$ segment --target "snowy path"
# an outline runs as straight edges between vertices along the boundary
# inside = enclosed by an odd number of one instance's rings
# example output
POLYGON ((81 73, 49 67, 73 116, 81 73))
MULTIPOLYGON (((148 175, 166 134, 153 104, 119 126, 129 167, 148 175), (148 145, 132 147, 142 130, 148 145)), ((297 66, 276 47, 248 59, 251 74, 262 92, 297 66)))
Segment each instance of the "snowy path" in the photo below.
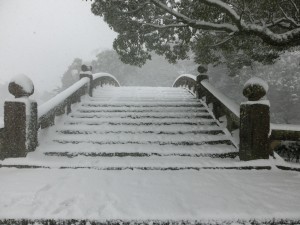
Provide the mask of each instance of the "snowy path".
POLYGON ((300 172, 278 170, 276 164, 286 165, 280 159, 276 159, 241 162, 237 156, 238 151, 232 142, 232 138, 224 128, 220 127, 205 105, 186 90, 179 88, 143 88, 133 87, 111 88, 107 87, 94 90, 94 98, 87 98, 75 108, 71 114, 61 117, 56 125, 39 133, 40 144, 36 151, 28 154, 26 158, 0 160, 0 219, 49 219, 84 219, 100 221, 106 220, 165 221, 169 220, 178 221, 184 220, 195 221, 231 221, 256 219, 262 221, 277 219, 300 220, 300 172))
POLYGON ((0 173, 1 180, 0 191, 1 195, 0 208, 0 218, 61 219, 79 219, 102 220, 110 219, 135 220, 233 220, 240 219, 244 220, 255 219, 259 220, 278 219, 300 219, 300 173, 279 171, 274 172, 266 171, 216 171, 212 170, 198 171, 111 171, 79 170, 32 169, 22 170, 1 168, 0 173))

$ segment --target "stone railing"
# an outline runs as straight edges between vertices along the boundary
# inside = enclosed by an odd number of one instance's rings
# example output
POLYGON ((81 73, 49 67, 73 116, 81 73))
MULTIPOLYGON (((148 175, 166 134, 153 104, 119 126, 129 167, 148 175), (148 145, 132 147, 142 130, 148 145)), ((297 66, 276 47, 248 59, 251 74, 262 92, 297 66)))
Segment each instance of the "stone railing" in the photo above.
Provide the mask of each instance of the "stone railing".
POLYGON ((91 70, 83 64, 80 76, 80 80, 48 101, 37 107, 37 103, 28 97, 33 94, 34 90, 32 81, 26 76, 14 78, 9 85, 9 90, 11 94, 15 96, 15 99, 10 101, 6 101, 4 107, 4 128, 0 128, 0 159, 12 157, 25 157, 27 153, 35 150, 38 144, 38 132, 39 128, 43 129, 55 124, 55 117, 66 113, 69 114, 72 110, 72 104, 80 102, 82 96, 87 95, 92 96, 93 89, 98 86, 102 86, 107 84, 118 87, 120 84, 114 76, 106 73, 100 73, 92 74, 91 70))
POLYGON ((268 85, 262 80, 258 78, 252 78, 246 82, 243 93, 248 100, 249 101, 243 102, 239 105, 220 92, 209 83, 208 76, 204 74, 207 72, 207 68, 203 66, 199 66, 198 70, 200 75, 196 76, 185 74, 178 77, 174 82, 173 87, 181 87, 186 88, 195 93, 196 96, 204 101, 211 108, 214 115, 220 122, 224 122, 224 116, 226 119, 226 127, 231 133, 239 129, 239 137, 239 155, 241 160, 268 159, 270 155, 273 155, 274 148, 283 140, 296 141, 300 141, 300 126, 296 125, 274 124, 270 124, 270 106, 269 101, 264 98, 268 89, 268 85))
POLYGON ((54 125, 55 117, 55 116, 59 116, 66 113, 69 114, 72 110, 71 105, 75 103, 80 102, 82 96, 87 94, 89 90, 89 79, 85 77, 83 77, 77 82, 51 99, 45 103, 38 107, 38 126, 39 126, 43 129, 48 127, 54 125))

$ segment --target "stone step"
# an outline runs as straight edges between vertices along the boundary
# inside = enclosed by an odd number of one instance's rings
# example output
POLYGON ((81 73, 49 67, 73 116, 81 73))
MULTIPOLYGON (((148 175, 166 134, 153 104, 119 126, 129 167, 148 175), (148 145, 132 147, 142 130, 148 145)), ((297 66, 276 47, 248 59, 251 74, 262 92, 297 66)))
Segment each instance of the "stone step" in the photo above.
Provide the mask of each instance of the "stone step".
POLYGON ((35 168, 80 169, 111 170, 164 170, 184 170, 221 169, 238 169, 236 170, 245 169, 271 169, 271 165, 266 161, 257 162, 254 164, 250 162, 242 162, 237 159, 227 158, 192 157, 184 156, 160 156, 138 157, 132 157, 128 156, 124 157, 88 157, 80 156, 74 157, 48 156, 42 155, 38 156, 36 155, 33 157, 30 156, 25 159, 17 159, 7 160, 1 164, 1 167, 35 168))
POLYGON ((225 133, 221 130, 208 130, 188 131, 184 132, 178 131, 179 132, 169 131, 151 131, 147 130, 141 131, 130 130, 116 131, 106 130, 108 131, 96 130, 85 130, 79 129, 73 128, 75 129, 65 129, 57 130, 56 133, 67 134, 83 134, 87 135, 92 134, 101 134, 99 135, 108 134, 131 134, 135 135, 146 134, 168 135, 187 134, 195 135, 196 134, 215 134, 213 135, 219 134, 223 134, 225 133))
POLYGON ((161 97, 157 98, 149 97, 151 98, 143 97, 130 97, 124 98, 124 97, 104 96, 100 96, 102 97, 97 97, 89 98, 89 101, 94 102, 101 102, 108 103, 106 102, 117 103, 122 103, 126 102, 131 103, 137 102, 142 103, 167 103, 179 102, 186 103, 200 103, 200 100, 195 98, 185 97, 181 97, 181 96, 174 98, 163 98, 161 97))
POLYGON ((88 135, 84 134, 86 133, 80 134, 62 134, 60 133, 52 136, 54 140, 59 140, 60 142, 65 141, 78 142, 76 141, 85 142, 91 142, 100 143, 104 142, 113 143, 118 143, 116 142, 124 143, 131 142, 139 144, 142 143, 157 143, 163 145, 170 143, 170 144, 189 145, 197 145, 210 142, 219 141, 225 141, 225 143, 230 140, 228 136, 223 134, 214 135, 210 134, 192 134, 188 133, 178 134, 164 134, 148 133, 144 133, 136 135, 132 135, 131 133, 108 134, 110 133, 100 135, 96 133, 92 133, 88 135), (190 142, 192 144, 187 144, 190 142))
POLYGON ((44 154, 47 156, 55 156, 72 158, 80 156, 89 157, 139 157, 164 156, 164 157, 168 156, 172 156, 193 157, 201 157, 220 158, 234 158, 238 156, 238 152, 218 153, 196 153, 196 154, 185 152, 187 153, 167 153, 145 152, 74 152, 76 153, 70 152, 45 152, 44 154))
POLYGON ((29 169, 76 169, 74 170, 83 169, 97 170, 110 171, 133 170, 152 171, 179 171, 189 170, 187 171, 193 170, 197 171, 206 170, 270 170, 273 168, 270 166, 224 166, 226 167, 218 166, 206 166, 202 167, 200 166, 172 167, 173 166, 165 167, 149 167, 145 166, 135 167, 130 166, 124 167, 105 167, 83 166, 59 166, 61 167, 53 166, 42 165, 28 164, 16 164, 6 165, 0 164, 0 168, 8 168, 29 169))
POLYGON ((99 125, 103 124, 118 125, 172 125, 176 124, 189 125, 217 125, 217 123, 214 119, 198 118, 194 119, 182 118, 175 119, 171 118, 161 118, 163 119, 155 118, 151 119, 151 118, 140 119, 128 118, 75 118, 70 117, 66 119, 65 120, 65 124, 78 124, 99 125))
POLYGON ((208 113, 130 113, 126 112, 120 113, 87 113, 75 112, 70 115, 70 117, 75 118, 119 118, 140 119, 172 119, 170 118, 176 119, 185 118, 194 119, 198 119, 203 118, 212 119, 213 117, 208 113))
POLYGON ((173 106, 167 107, 146 107, 148 106, 142 107, 133 106, 131 107, 124 107, 120 106, 110 107, 95 107, 79 106, 76 111, 79 112, 86 113, 111 112, 130 112, 151 113, 155 113, 166 112, 179 113, 188 112, 195 113, 208 112, 206 108, 204 107, 171 107, 173 106))
POLYGON ((86 101, 88 102, 83 103, 82 106, 87 107, 121 107, 119 106, 126 107, 137 107, 141 108, 146 107, 203 107, 203 104, 199 102, 191 103, 180 102, 168 103, 158 103, 154 102, 152 103, 146 102, 142 103, 136 102, 117 102, 113 103, 109 102, 105 103, 101 102, 97 103, 86 101))
POLYGON ((59 138, 52 140, 55 142, 62 144, 73 144, 75 145, 81 143, 86 143, 99 145, 112 144, 110 145, 119 144, 125 145, 128 144, 138 144, 142 145, 147 144, 156 144, 164 146, 165 145, 174 145, 176 146, 181 145, 186 146, 190 146, 192 145, 197 146, 205 144, 213 145, 218 144, 226 144, 230 145, 233 143, 229 140, 207 140, 199 142, 200 141, 151 141, 143 140, 145 141, 134 140, 136 141, 128 140, 121 141, 109 140, 81 140, 69 138, 67 139, 65 137, 58 139, 59 138))
POLYGON ((85 125, 81 124, 79 125, 61 125, 56 127, 56 132, 60 132, 68 134, 68 133, 73 134, 89 134, 94 133, 98 134, 109 133, 123 133, 138 134, 143 133, 148 134, 146 133, 153 134, 206 134, 204 133, 213 134, 224 134, 223 128, 215 125, 204 125, 200 126, 196 125, 176 125, 176 124, 165 126, 158 126, 138 125, 140 126, 133 125, 129 125, 121 126, 111 125, 99 126, 99 127, 91 125, 85 125))
MULTIPOLYGON (((217 134, 219 135, 205 134, 182 133, 168 134, 146 133, 147 131, 145 133, 137 134, 138 135, 133 135, 130 133, 120 132, 119 134, 115 133, 111 134, 104 134, 100 135, 96 133, 92 133, 88 135, 86 135, 83 131, 83 134, 58 134, 53 137, 55 138, 59 137, 60 138, 72 138, 76 137, 77 138, 81 138, 84 140, 119 140, 126 141, 124 140, 135 141, 141 140, 146 141, 150 140, 153 141, 175 141, 173 140, 180 141, 195 141, 199 142, 213 140, 229 140, 229 137, 223 133, 217 134)), ((101 132, 101 127, 100 130, 101 132)))
POLYGON ((40 149, 40 153, 51 155, 52 154, 63 154, 71 156, 83 155, 88 156, 116 156, 120 157, 123 155, 128 155, 153 156, 157 155, 164 156, 179 156, 202 157, 210 157, 226 155, 235 155, 238 151, 233 145, 221 144, 210 145, 206 144, 200 145, 170 145, 148 144, 116 144, 112 145, 108 144, 99 145, 95 145, 88 143, 79 143, 75 146, 71 144, 64 144, 54 143, 51 141, 41 143, 44 147, 40 149))

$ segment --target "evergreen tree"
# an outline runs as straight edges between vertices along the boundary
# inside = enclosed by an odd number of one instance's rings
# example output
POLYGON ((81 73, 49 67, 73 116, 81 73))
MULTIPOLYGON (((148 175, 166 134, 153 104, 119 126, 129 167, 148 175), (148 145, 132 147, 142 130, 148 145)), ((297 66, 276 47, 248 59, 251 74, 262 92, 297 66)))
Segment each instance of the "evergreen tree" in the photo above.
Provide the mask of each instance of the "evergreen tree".
POLYGON ((236 69, 240 69, 245 65, 252 65, 255 60, 264 63, 273 63, 282 51, 300 44, 300 23, 299 4, 294 0, 209 0, 197 1, 183 0, 179 1, 169 0, 96 0, 92 5, 92 12, 96 15, 102 16, 112 29, 119 34, 114 43, 114 48, 120 56, 121 60, 128 64, 142 66, 151 56, 151 51, 164 56, 172 63, 178 60, 189 58, 189 52, 193 51, 196 55, 195 59, 197 63, 211 63, 215 65, 221 63, 226 63, 232 75, 236 74, 236 69))

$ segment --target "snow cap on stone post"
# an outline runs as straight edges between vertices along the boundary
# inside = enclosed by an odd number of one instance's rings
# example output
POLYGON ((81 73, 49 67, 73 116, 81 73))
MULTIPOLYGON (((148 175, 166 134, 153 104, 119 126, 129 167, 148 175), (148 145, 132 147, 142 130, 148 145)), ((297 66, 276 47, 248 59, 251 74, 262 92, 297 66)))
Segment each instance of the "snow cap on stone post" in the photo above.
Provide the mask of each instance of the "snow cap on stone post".
POLYGON ((208 70, 207 66, 205 65, 200 64, 198 67, 199 76, 198 74, 197 79, 197 83, 199 83, 203 80, 209 79, 207 74, 206 74, 208 70))
POLYGON ((248 101, 258 101, 262 99, 266 94, 269 88, 267 82, 266 82, 260 78, 256 77, 252 77, 245 83, 243 91, 243 95, 247 98, 248 98, 248 101))
POLYGON ((92 66, 88 66, 84 64, 81 66, 81 70, 80 74, 85 75, 92 75, 92 66))
POLYGON ((8 87, 10 93, 15 96, 15 98, 27 97, 31 96, 34 92, 34 87, 33 83, 31 79, 25 75, 18 75, 11 79, 11 80, 8 87))

